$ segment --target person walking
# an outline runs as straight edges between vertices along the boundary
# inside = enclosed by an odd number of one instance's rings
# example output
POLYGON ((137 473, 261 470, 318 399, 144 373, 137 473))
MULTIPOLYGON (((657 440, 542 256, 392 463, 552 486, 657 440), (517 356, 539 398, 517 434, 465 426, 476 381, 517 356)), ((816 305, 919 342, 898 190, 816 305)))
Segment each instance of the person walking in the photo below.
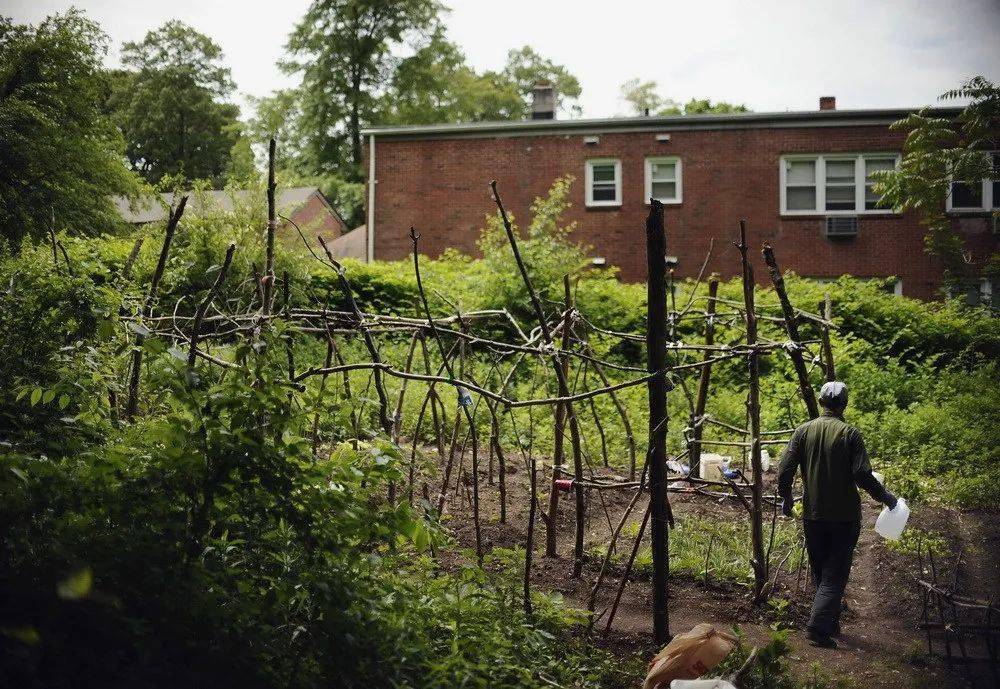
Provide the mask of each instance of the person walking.
POLYGON ((874 477, 863 439, 858 429, 846 423, 843 417, 848 401, 848 389, 843 382, 834 381, 823 384, 819 396, 822 414, 798 427, 784 450, 778 472, 778 490, 782 500, 782 514, 791 517, 793 504, 792 487, 796 472, 801 469, 803 486, 802 514, 807 553, 816 590, 806 636, 813 645, 826 648, 837 648, 833 636, 839 636, 843 594, 850 574, 854 550, 860 534, 861 508, 859 486, 875 499, 893 509, 898 499, 874 477))

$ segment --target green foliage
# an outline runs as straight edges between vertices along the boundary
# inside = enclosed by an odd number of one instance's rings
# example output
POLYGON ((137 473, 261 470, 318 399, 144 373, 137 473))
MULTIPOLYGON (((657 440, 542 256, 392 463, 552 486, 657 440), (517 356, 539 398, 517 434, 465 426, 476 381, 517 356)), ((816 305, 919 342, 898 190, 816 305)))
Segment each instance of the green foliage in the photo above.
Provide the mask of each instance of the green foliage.
MULTIPOLYGON (((785 629, 772 631, 770 640, 758 649, 757 657, 751 669, 742 679, 742 686, 746 689, 851 689, 856 686, 850 677, 834 677, 827 672, 817 663, 812 663, 806 672, 796 672, 791 661, 792 646, 787 642, 792 630, 785 629)), ((744 633, 738 627, 734 627, 733 632, 737 638, 736 647, 713 672, 714 676, 728 676, 740 669, 750 654, 751 648, 744 633)))
MULTIPOLYGON (((174 20, 147 34, 141 42, 128 42, 123 45, 122 62, 130 70, 113 73, 113 86, 106 106, 127 142, 126 155, 133 169, 153 184, 168 175, 181 175, 189 179, 210 179, 218 187, 232 167, 231 151, 240 140, 237 122, 239 107, 225 101, 235 88, 228 68, 223 66, 222 50, 212 39, 180 21, 174 20)), ((246 154, 245 149, 237 162, 245 166, 246 154)))
POLYGON ((620 86, 620 98, 631 106, 632 114, 637 115, 655 114, 660 115, 684 115, 717 114, 749 112, 748 108, 741 104, 733 104, 723 101, 714 103, 709 99, 699 99, 693 98, 683 105, 671 99, 661 97, 657 91, 659 85, 654 81, 643 81, 638 78, 634 78, 623 82, 620 86))
MULTIPOLYGON (((562 214, 570 207, 569 192, 574 179, 570 174, 556 180, 545 198, 536 197, 530 208, 532 217, 526 231, 521 233, 512 215, 510 220, 518 237, 518 246, 530 278, 543 301, 562 301, 562 277, 586 267, 587 249, 573 242, 571 238, 576 223, 562 224, 562 214)), ((497 214, 488 217, 479 244, 485 270, 493 277, 484 287, 486 303, 498 306, 503 305, 528 315, 530 307, 527 290, 524 286, 500 218, 497 214)))
POLYGON ((956 118, 936 116, 926 110, 911 114, 894 124, 891 128, 908 133, 899 170, 876 173, 876 192, 883 195, 885 203, 901 211, 916 210, 927 229, 925 241, 927 251, 942 261, 946 274, 946 285, 963 295, 972 284, 978 286, 979 275, 994 276, 1000 261, 995 251, 970 267, 964 256, 964 242, 945 211, 945 203, 952 191, 952 180, 965 180, 977 185, 984 179, 997 179, 998 172, 986 151, 995 151, 1000 145, 1000 87, 981 76, 977 76, 941 96, 942 100, 967 99, 969 103, 956 118))
POLYGON ((76 10, 49 17, 36 26, 15 24, 8 18, 0 16, 0 161, 0 235, 16 249, 24 237, 45 237, 52 228, 71 228, 74 233, 95 234, 113 228, 120 222, 109 195, 135 195, 139 184, 121 162, 122 141, 108 119, 99 111, 103 90, 108 88, 102 64, 108 41, 99 27, 76 10))
MULTIPOLYGON (((752 581, 749 524, 741 519, 725 520, 711 519, 695 515, 677 516, 675 528, 671 530, 670 554, 670 574, 690 577, 715 583, 749 585, 752 581)), ((772 559, 777 562, 788 556, 788 561, 797 562, 801 556, 800 533, 797 523, 780 519, 776 522, 772 559)), ((649 547, 644 547, 636 557, 634 568, 637 573, 650 574, 652 570, 652 555, 649 547)), ((626 541, 637 534, 638 523, 632 523, 623 530, 626 541)), ((628 552, 615 555, 613 561, 623 560, 629 556, 628 552)), ((769 536, 770 525, 766 525, 765 537, 769 536)))
POLYGON ((314 0, 289 37, 287 48, 293 58, 281 64, 288 73, 302 75, 302 122, 300 131, 308 132, 306 143, 309 156, 316 166, 311 172, 315 174, 339 173, 354 181, 360 181, 362 160, 361 125, 372 121, 377 107, 377 95, 395 61, 394 50, 402 46, 409 38, 430 32, 436 25, 442 6, 434 0, 314 0))

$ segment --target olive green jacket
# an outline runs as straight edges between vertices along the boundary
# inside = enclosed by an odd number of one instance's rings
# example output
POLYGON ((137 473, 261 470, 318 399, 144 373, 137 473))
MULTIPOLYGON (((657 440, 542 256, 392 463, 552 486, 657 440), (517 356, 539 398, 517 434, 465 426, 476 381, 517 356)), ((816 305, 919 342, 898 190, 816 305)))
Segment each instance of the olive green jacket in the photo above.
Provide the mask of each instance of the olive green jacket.
POLYGON ((894 501, 891 496, 871 473, 871 466, 862 436, 856 428, 846 423, 841 416, 824 409, 822 415, 798 427, 793 434, 783 453, 778 472, 778 493, 790 504, 792 497, 792 486, 797 470, 801 469, 803 485, 803 518, 822 521, 861 521, 861 504, 857 487, 861 486, 875 499, 887 504, 894 501))

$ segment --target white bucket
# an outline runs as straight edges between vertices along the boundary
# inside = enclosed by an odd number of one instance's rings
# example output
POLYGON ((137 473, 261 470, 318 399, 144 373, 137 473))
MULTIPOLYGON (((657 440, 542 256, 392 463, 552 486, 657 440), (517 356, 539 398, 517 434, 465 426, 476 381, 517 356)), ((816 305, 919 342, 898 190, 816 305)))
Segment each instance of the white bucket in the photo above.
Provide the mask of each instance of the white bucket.
POLYGON ((721 473, 723 465, 727 465, 733 458, 714 453, 702 453, 700 458, 699 469, 699 478, 706 480, 721 481, 725 481, 721 473))
POLYGON ((886 506, 876 520, 875 527, 876 532, 888 540, 895 540, 899 539, 906 525, 910 514, 910 510, 904 499, 899 498, 895 508, 891 510, 886 506))

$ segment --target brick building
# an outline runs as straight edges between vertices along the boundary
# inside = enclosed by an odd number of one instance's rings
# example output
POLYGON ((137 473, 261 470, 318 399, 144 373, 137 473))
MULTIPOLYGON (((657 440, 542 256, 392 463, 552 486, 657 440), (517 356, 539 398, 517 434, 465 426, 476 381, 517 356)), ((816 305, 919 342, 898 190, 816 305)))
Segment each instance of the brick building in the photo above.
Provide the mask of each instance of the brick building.
MULTIPOLYGON (((623 280, 642 281, 646 274, 644 224, 650 196, 664 201, 669 258, 680 277, 696 275, 713 239, 715 248, 708 269, 727 277, 737 274, 739 262, 732 243, 741 217, 749 221, 751 246, 772 242, 782 266, 804 276, 829 279, 848 274, 863 278, 897 276, 896 292, 925 299, 940 294, 941 268, 924 250, 924 230, 914 213, 898 214, 880 207, 870 185, 870 172, 897 165, 905 136, 888 128, 908 110, 837 110, 832 98, 821 99, 819 111, 571 120, 554 120, 551 111, 537 112, 539 102, 552 102, 536 96, 536 118, 527 121, 371 128, 365 131, 369 180, 367 206, 367 257, 386 260, 405 258, 411 251, 407 231, 412 224, 422 234, 422 252, 435 256, 450 247, 474 254, 485 216, 495 210, 488 192, 488 180, 496 179, 507 207, 521 220, 528 219, 531 200, 545 194, 555 178, 569 173, 575 177, 567 220, 577 222, 575 238, 619 270, 623 280)), ((953 193, 951 214, 976 263, 998 249, 998 236, 989 209, 1000 206, 1000 183, 985 181, 953 193)), ((758 250, 758 278, 767 279, 758 250)))

